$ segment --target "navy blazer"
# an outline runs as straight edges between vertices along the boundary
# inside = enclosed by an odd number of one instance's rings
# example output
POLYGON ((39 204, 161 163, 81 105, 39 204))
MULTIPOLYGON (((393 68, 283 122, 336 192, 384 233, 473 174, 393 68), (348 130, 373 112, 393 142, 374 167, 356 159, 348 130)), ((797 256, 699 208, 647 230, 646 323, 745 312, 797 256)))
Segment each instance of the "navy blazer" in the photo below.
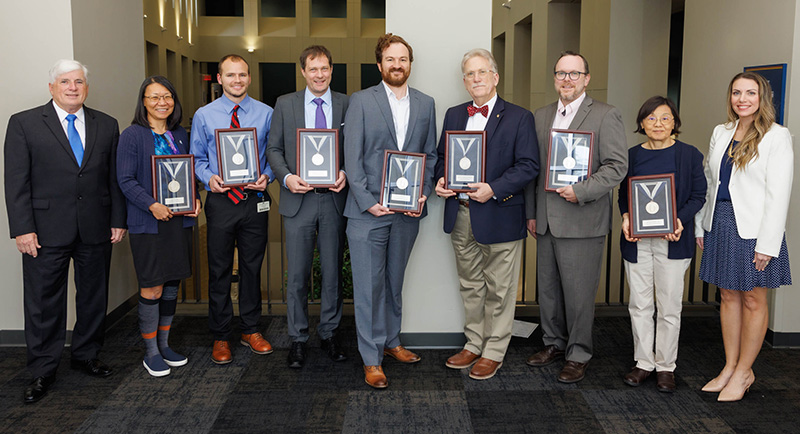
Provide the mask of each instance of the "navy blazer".
MULTIPOLYGON (((158 222, 149 210, 150 206, 156 202, 152 193, 152 175, 151 156, 155 155, 155 141, 151 129, 134 124, 124 130, 120 136, 117 154, 117 179, 122 192, 126 198, 127 208, 127 219, 128 229, 131 234, 139 234, 143 233, 158 234, 158 222)), ((181 154, 189 154, 189 141, 187 133, 183 127, 177 126, 172 132, 176 146, 181 154)), ((190 227, 194 225, 195 218, 183 216, 183 227, 190 227)))
MULTIPOLYGON (((675 140, 675 180, 677 217, 681 220, 684 229, 678 242, 668 242, 668 259, 682 259, 691 258, 695 251, 694 220, 695 215, 702 207, 705 202, 705 195, 707 186, 703 168, 703 154, 696 148, 683 142, 675 140)), ((618 201, 620 214, 628 213, 628 178, 631 177, 636 164, 638 152, 642 149, 642 144, 629 148, 628 163, 628 174, 620 185, 618 201)), ((627 261, 633 263, 637 263, 637 248, 636 243, 627 242, 621 232, 620 237, 620 246, 623 258, 627 261)))
MULTIPOLYGON (((473 234, 476 241, 482 244, 492 244, 518 240, 526 238, 526 221, 523 190, 526 185, 537 177, 539 169, 539 151, 533 116, 530 111, 505 101, 498 97, 492 112, 489 116, 485 129, 487 136, 486 161, 486 174, 485 179, 494 192, 494 197, 483 203, 470 200, 470 216, 473 234)), ((444 176, 445 132, 449 130, 465 130, 468 118, 467 109, 472 101, 447 109, 438 147, 438 157, 435 169, 435 181, 444 176)), ((455 223, 459 206, 457 196, 445 200, 444 221, 444 232, 451 233, 455 223)))

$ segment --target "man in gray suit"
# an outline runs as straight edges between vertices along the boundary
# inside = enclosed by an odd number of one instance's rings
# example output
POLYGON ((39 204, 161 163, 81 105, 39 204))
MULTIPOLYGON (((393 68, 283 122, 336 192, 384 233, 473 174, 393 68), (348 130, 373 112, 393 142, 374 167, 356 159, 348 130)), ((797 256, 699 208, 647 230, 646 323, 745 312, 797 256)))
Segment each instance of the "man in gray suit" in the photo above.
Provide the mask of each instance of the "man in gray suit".
POLYGON ((306 48, 300 55, 301 72, 307 84, 305 89, 278 98, 272 118, 267 153, 269 163, 281 184, 279 210, 284 222, 288 268, 287 301, 287 318, 289 334, 293 342, 287 359, 288 367, 301 369, 306 359, 306 344, 309 338, 307 304, 315 240, 319 251, 321 270, 321 299, 320 320, 317 330, 323 349, 333 361, 342 361, 346 359, 335 337, 342 313, 341 283, 345 222, 343 214, 347 191, 345 171, 340 170, 334 188, 313 188, 295 172, 297 164, 296 132, 298 128, 339 129, 339 154, 342 154, 341 128, 348 103, 348 96, 330 90, 332 71, 332 55, 324 46, 314 45, 306 48))
POLYGON ((550 128, 590 131, 595 134, 591 165, 591 176, 576 184, 560 188, 555 192, 544 192, 546 176, 541 176, 526 189, 526 210, 529 231, 537 240, 537 262, 540 311, 545 348, 527 359, 530 366, 546 366, 563 357, 567 360, 558 377, 559 382, 572 383, 583 380, 587 365, 592 356, 592 331, 594 315, 594 300, 599 283, 605 236, 610 232, 612 212, 612 191, 623 179, 627 172, 627 146, 620 110, 586 96, 585 90, 590 80, 588 63, 582 55, 568 51, 561 54, 554 68, 555 89, 559 95, 558 101, 537 110, 534 115, 537 135, 540 143, 540 161, 547 163, 550 128))
POLYGON ((401 346, 399 337, 401 324, 401 293, 406 265, 418 232, 419 220, 427 214, 424 204, 432 189, 433 169, 436 161, 435 120, 434 100, 428 96, 406 85, 414 55, 411 46, 398 35, 386 34, 380 38, 375 50, 377 64, 382 76, 382 82, 375 86, 352 94, 346 116, 345 149, 345 162, 350 188, 345 208, 345 216, 349 218, 347 231, 353 271, 355 312, 359 351, 364 362, 365 380, 371 387, 384 388, 389 384, 381 366, 384 355, 388 355, 404 363, 414 363, 420 360, 418 356, 401 346), (421 213, 393 213, 380 204, 384 150, 426 153, 426 162, 421 213))

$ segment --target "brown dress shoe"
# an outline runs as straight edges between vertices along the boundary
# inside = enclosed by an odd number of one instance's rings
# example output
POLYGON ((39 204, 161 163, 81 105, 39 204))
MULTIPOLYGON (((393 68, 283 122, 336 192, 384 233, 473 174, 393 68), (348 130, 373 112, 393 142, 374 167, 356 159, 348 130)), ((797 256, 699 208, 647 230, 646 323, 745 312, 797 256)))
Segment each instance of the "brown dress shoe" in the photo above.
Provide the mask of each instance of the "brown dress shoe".
POLYGON ((415 363, 421 361, 420 357, 416 354, 404 348, 404 347, 400 345, 393 348, 384 348, 384 355, 390 356, 403 363, 415 363))
POLYGON ((540 367, 548 365, 559 359, 563 358, 565 353, 564 350, 560 350, 554 345, 549 345, 542 350, 529 357, 526 362, 530 366, 540 367))
POLYGON ((567 361, 557 378, 559 382, 566 383, 575 383, 580 381, 584 378, 586 369, 589 363, 581 363, 573 361, 567 361))
POLYGON ((264 339, 261 333, 256 332, 252 334, 242 334, 240 339, 241 344, 250 348, 253 353, 260 354, 269 354, 273 352, 273 349, 268 341, 264 339))
POLYGON ((473 365, 478 359, 479 355, 475 354, 468 350, 465 349, 447 359, 446 366, 453 369, 462 369, 467 368, 473 365))
POLYGON ((230 348, 229 342, 224 340, 215 340, 213 344, 212 354, 211 358, 214 363, 219 364, 229 364, 232 360, 232 356, 230 348))
POLYGON ((634 387, 638 387, 651 374, 651 371, 646 371, 635 366, 629 373, 625 375, 623 381, 630 386, 634 387))
POLYGON ((365 382, 372 387, 378 389, 382 389, 388 387, 388 382, 387 378, 384 373, 381 366, 368 366, 364 365, 365 378, 365 382))
POLYGON ((657 389, 661 392, 667 393, 671 393, 675 391, 676 385, 673 372, 666 371, 657 372, 657 389))
POLYGON ((469 377, 476 380, 483 380, 488 379, 494 376, 499 368, 502 366, 502 362, 497 362, 490 359, 485 358, 481 357, 473 367, 470 372, 469 377))

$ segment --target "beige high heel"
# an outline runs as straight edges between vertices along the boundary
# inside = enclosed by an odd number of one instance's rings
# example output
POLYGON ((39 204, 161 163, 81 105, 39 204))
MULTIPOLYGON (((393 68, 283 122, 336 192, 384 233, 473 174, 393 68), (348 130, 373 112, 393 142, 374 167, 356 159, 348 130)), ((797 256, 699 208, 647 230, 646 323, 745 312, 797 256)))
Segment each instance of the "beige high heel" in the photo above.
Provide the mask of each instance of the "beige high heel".
POLYGON ((731 377, 724 381, 720 379, 721 375, 709 381, 700 391, 706 392, 710 392, 715 393, 721 392, 726 386, 731 377))
POLYGON ((738 390, 734 392, 729 390, 736 386, 735 384, 729 382, 729 386, 726 386, 721 392, 717 400, 720 402, 733 402, 741 400, 748 391, 756 379, 751 369, 751 373, 749 379, 741 390, 738 390))

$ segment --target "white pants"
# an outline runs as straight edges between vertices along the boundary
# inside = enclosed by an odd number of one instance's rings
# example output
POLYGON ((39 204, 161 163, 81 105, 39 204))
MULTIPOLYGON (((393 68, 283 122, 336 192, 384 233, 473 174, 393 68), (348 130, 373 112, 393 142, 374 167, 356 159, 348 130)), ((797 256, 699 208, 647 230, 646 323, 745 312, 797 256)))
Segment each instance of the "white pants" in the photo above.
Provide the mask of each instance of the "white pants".
POLYGON ((634 345, 634 357, 638 368, 647 371, 675 371, 678 347, 685 273, 692 259, 668 259, 668 241, 658 238, 645 238, 637 242, 637 263, 624 262, 630 290, 629 311, 631 319, 634 345), (657 307, 657 317, 654 325, 653 316, 657 307))

